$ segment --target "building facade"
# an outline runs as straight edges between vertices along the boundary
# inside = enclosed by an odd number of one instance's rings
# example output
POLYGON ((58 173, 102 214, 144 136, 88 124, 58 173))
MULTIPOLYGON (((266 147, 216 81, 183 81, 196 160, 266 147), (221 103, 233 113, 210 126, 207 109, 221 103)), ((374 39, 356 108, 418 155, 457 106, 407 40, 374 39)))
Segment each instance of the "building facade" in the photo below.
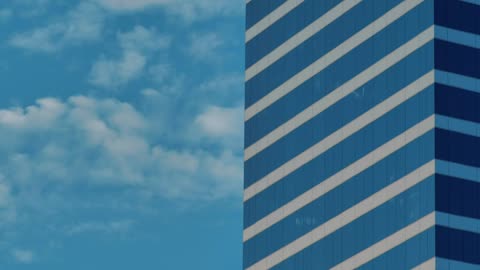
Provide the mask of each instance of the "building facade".
POLYGON ((245 270, 280 269, 480 269, 480 0, 246 0, 246 79, 243 261, 245 270))

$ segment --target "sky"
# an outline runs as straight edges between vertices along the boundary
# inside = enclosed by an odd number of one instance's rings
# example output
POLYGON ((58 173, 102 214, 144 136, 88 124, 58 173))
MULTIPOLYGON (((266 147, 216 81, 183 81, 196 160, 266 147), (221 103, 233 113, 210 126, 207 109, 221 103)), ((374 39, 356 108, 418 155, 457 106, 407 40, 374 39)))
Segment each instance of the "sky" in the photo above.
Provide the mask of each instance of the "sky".
POLYGON ((174 269, 241 269, 243 144, 244 0, 9 0, 0 2, 0 269, 98 270, 111 269, 169 270, 174 269))

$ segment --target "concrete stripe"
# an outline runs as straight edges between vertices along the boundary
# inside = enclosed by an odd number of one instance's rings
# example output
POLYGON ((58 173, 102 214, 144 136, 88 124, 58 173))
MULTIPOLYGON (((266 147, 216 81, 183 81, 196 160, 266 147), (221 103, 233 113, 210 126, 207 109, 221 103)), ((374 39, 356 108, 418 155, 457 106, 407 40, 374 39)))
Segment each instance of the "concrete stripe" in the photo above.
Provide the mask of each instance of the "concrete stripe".
POLYGON ((464 262, 452 260, 437 257, 437 262, 436 262, 438 269, 443 270, 478 270, 480 267, 478 264, 472 264, 464 262))
POLYGON ((343 0, 336 6, 320 17, 312 23, 300 31, 266 55, 264 56, 254 64, 246 69, 246 76, 245 81, 249 80, 271 65, 279 59, 297 47, 315 34, 320 31, 361 2, 363 0, 343 0))
MULTIPOLYGON (((269 269, 313 244, 317 242, 357 219, 372 210, 424 180, 435 173, 435 162, 433 160, 428 163, 369 197, 361 202, 350 208, 311 231, 251 266, 246 270, 254 270, 269 269)), ((419 225, 417 223, 423 224, 425 217, 413 224, 419 225)), ((404 229, 406 229, 416 226, 410 225, 404 229)), ((434 214, 431 215, 434 220, 434 214)), ((431 218, 429 214, 428 219, 431 218)), ((353 267, 346 269, 353 269, 353 267)))
POLYGON ((480 123, 475 122, 461 119, 437 114, 436 117, 436 127, 468 135, 480 137, 480 123))
POLYGON ((480 183, 480 168, 476 167, 448 161, 442 160, 437 160, 436 166, 437 173, 452 177, 459 178, 475 182, 480 183))
POLYGON ((308 107, 301 112, 266 135, 245 149, 244 156, 244 160, 246 161, 308 121, 327 109, 343 98, 350 94, 363 85, 386 70, 402 60, 416 50, 420 48, 434 38, 433 26, 432 26, 388 55, 383 58, 348 81, 308 107))
POLYGON ((435 270, 436 268, 436 258, 434 257, 421 264, 412 269, 413 270, 435 270))
POLYGON ((295 8, 304 2, 304 0, 288 0, 258 22, 251 27, 246 31, 246 43, 252 39, 259 34, 279 20, 288 13, 295 8))
MULTIPOLYGON (((382 30, 402 16, 420 4, 424 0, 406 0, 401 3, 370 24, 319 59, 292 77, 255 103, 246 109, 245 114, 245 121, 246 121, 279 99, 293 90, 304 82, 311 78, 336 61, 362 43, 382 30)), ((246 70, 246 80, 248 80, 266 68, 274 62, 294 48, 290 44, 290 39, 279 47, 263 58, 258 62, 246 70)), ((296 34, 292 39, 295 39, 291 42, 295 47, 303 43, 296 40, 296 34)), ((355 0, 346 0, 341 3, 349 3, 353 4, 355 0)))
POLYGON ((440 70, 435 70, 435 74, 436 82, 450 86, 478 93, 480 93, 480 79, 459 74, 444 71, 440 70))
POLYGON ((293 213, 299 209, 337 187, 389 155, 431 130, 435 127, 434 115, 428 118, 366 155, 338 172, 320 183, 260 220, 244 230, 243 240, 246 241, 293 213))
MULTIPOLYGON (((318 143, 318 150, 313 150, 307 153, 307 157, 313 158, 326 151, 360 129, 373 122, 416 94, 433 84, 433 72, 429 72, 421 78, 368 111, 340 129, 333 133, 325 139, 318 143)), ((318 189, 318 191, 312 193, 317 195, 312 197, 311 190, 307 191, 302 195, 253 224, 244 231, 244 240, 248 240, 255 235, 254 232, 257 234, 314 200, 341 184, 349 179, 344 177, 351 175, 342 171, 350 169, 347 167, 312 189, 318 189)), ((362 168, 366 169, 374 164, 373 163, 365 163, 362 168)), ((245 194, 244 200, 251 199, 252 194, 245 194)), ((381 151, 382 146, 374 151, 381 151)))
POLYGON ((471 4, 480 5, 480 0, 462 0, 460 1, 466 2, 471 4))
POLYGON ((456 215, 448 213, 436 211, 436 224, 442 226, 452 228, 458 230, 466 231, 478 234, 480 234, 480 219, 472 218, 469 217, 456 215))
MULTIPOLYGON (((246 201, 291 173, 342 141, 349 136, 362 128, 369 123, 365 116, 366 113, 360 116, 356 119, 334 132, 325 138, 275 169, 248 187, 244 191, 244 201, 246 201)), ((406 93, 415 92, 420 86, 424 85, 428 86, 429 78, 430 74, 418 82, 418 84, 409 85, 410 88, 406 87, 406 93)), ((376 110, 372 112, 368 115, 378 115, 378 110, 382 110, 375 105, 376 110)), ((382 109, 383 109, 390 104, 381 102, 384 104, 382 109)), ((423 90, 423 88, 418 90, 423 90)))
MULTIPOLYGON (((400 245, 410 239, 423 232, 435 225, 435 212, 433 212, 422 218, 410 225, 400 230, 370 247, 362 251, 354 256, 332 268, 332 270, 349 269, 354 269, 366 263, 392 249, 400 245)), ((433 268, 423 268, 426 269, 435 269, 433 268)))
POLYGON ((449 42, 458 44, 471 47, 473 48, 480 49, 480 35, 466 32, 463 31, 437 25, 435 28, 435 38, 449 42))

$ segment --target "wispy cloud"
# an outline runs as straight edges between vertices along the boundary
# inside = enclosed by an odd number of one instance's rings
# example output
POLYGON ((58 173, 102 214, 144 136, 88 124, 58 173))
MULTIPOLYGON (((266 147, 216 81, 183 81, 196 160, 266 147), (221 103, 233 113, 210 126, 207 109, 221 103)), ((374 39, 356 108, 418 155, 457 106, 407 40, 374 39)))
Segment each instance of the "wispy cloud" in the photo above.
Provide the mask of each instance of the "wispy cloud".
POLYGON ((94 84, 94 85, 114 90, 134 79, 139 77, 144 69, 147 61, 146 57, 137 51, 125 51, 120 59, 109 59, 102 57, 95 62, 90 73, 90 83, 94 84))
POLYGON ((225 16, 242 14, 243 10, 243 1, 233 0, 204 0, 186 1, 164 0, 138 0, 134 1, 126 0, 97 0, 98 3, 110 10, 117 12, 130 12, 141 11, 151 7, 159 7, 164 8, 172 15, 181 17, 186 21, 192 21, 219 16, 225 16))
POLYGON ((11 37, 9 41, 10 45, 19 48, 42 52, 53 52, 58 50, 69 44, 77 45, 85 42, 97 40, 100 38, 104 25, 104 14, 96 5, 88 2, 83 2, 63 17, 60 17, 49 24, 39 27, 27 32, 17 34, 11 37))
POLYGON ((201 114, 196 118, 195 123, 199 125, 202 131, 210 136, 217 137, 231 136, 239 133, 238 130, 243 124, 243 107, 230 108, 226 108, 215 106, 209 106, 206 111, 201 114))
POLYGON ((198 59, 200 59, 212 61, 212 58, 215 59, 219 56, 218 51, 221 46, 224 45, 224 42, 218 34, 214 33, 210 33, 200 34, 197 33, 192 35, 191 39, 191 43, 188 51, 190 55, 198 59))
POLYGON ((12 17, 13 11, 11 9, 3 8, 5 9, 0 9, 0 23, 4 22, 8 20, 12 17))
POLYGON ((21 249, 15 249, 11 251, 11 253, 12 255, 17 262, 24 264, 30 264, 32 263, 34 258, 34 254, 33 251, 29 250, 21 249))
POLYGON ((157 32, 155 29, 148 29, 141 26, 135 26, 131 31, 117 34, 117 39, 121 52, 121 57, 110 59, 103 56, 95 62, 90 73, 90 83, 97 86, 110 89, 115 89, 139 77, 145 69, 147 62, 147 56, 151 53, 161 49, 166 49, 170 44, 170 38, 157 32))
MULTIPOLYGON (((0 167, 0 171, 13 172, 5 176, 14 183, 30 183, 31 179, 41 178, 44 185, 51 181, 60 184, 88 182, 95 185, 128 186, 146 190, 162 198, 194 200, 206 200, 237 196, 241 187, 242 169, 241 158, 227 148, 218 153, 209 152, 200 145, 172 148, 149 135, 151 127, 157 124, 154 117, 148 117, 129 104, 113 99, 96 99, 83 96, 74 96, 65 101, 50 98, 38 100, 36 105, 0 110, 0 132, 11 139, 2 141, 0 147, 8 158, 0 167), (43 139, 34 143, 29 140, 33 136, 43 139), (22 151, 28 144, 30 152, 22 151)), ((240 109, 217 108, 213 107, 197 118, 201 128, 196 132, 208 136, 231 136, 235 131, 240 134, 241 130, 236 129, 231 122, 241 114, 240 109)))
POLYGON ((67 230, 67 234, 71 235, 75 235, 89 233, 105 233, 109 234, 116 233, 124 233, 129 231, 132 227, 135 224, 133 220, 119 220, 117 221, 111 221, 107 222, 95 221, 81 223, 73 226, 67 230))

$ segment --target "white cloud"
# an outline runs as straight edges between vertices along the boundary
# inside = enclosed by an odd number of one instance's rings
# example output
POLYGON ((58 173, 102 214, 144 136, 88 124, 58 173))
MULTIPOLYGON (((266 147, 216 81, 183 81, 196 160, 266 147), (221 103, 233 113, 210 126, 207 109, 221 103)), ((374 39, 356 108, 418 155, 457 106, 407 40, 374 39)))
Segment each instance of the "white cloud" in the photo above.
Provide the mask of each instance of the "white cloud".
POLYGON ((53 52, 62 48, 67 45, 75 45, 100 39, 104 24, 104 14, 96 5, 88 2, 83 2, 63 17, 45 26, 42 26, 27 32, 16 34, 9 40, 9 44, 15 47, 43 52, 53 52))
POLYGON ((211 60, 213 58, 217 55, 217 51, 223 44, 224 46, 224 42, 217 33, 206 33, 204 34, 194 34, 191 38, 191 44, 189 48, 189 54, 194 57, 200 59, 207 59, 211 60))
POLYGON ((4 226, 2 225, 8 224, 16 220, 17 215, 16 210, 15 202, 12 194, 10 185, 6 182, 4 176, 0 174, 0 227, 4 226))
POLYGON ((118 12, 130 12, 141 11, 151 7, 161 7, 166 9, 171 15, 178 16, 187 21, 191 21, 208 18, 215 16, 222 16, 237 15, 243 12, 244 1, 238 0, 182 0, 178 1, 172 0, 138 0, 134 1, 126 0, 97 0, 101 5, 110 10, 118 12))
MULTIPOLYGON (((129 104, 113 99, 98 99, 82 96, 74 96, 65 101, 50 98, 38 100, 36 105, 0 110, 0 134, 12 139, 0 141, 4 159, 0 164, 0 173, 4 173, 10 184, 29 187, 34 179, 43 179, 32 183, 41 185, 51 183, 62 186, 70 183, 127 187, 150 192, 158 197, 172 199, 197 200, 207 200, 238 196, 241 190, 242 176, 242 161, 240 156, 233 154, 227 147, 218 153, 206 151, 201 145, 189 145, 179 136, 183 146, 172 147, 159 141, 155 134, 151 134, 150 129, 157 125, 155 117, 148 118, 129 104)), ((233 109, 212 107, 198 118, 199 124, 204 125, 206 136, 234 136, 234 132, 239 130, 235 123, 243 124, 237 120, 240 109, 233 109)), ((152 89, 146 93, 155 93, 152 89)))
POLYGON ((170 44, 170 37, 160 34, 154 29, 148 29, 141 26, 135 26, 131 31, 117 34, 118 43, 122 50, 122 54, 121 58, 115 59, 109 59, 102 57, 95 62, 90 73, 89 81, 94 85, 106 88, 115 89, 139 77, 144 70, 147 64, 147 56, 151 53, 159 50, 168 48, 170 44))
POLYGON ((105 233, 109 234, 116 233, 124 233, 129 231, 133 226, 135 222, 132 220, 120 220, 116 221, 103 222, 94 221, 82 223, 75 225, 68 229, 66 233, 69 235, 74 235, 88 233, 105 233))
POLYGON ((172 75, 172 73, 171 66, 167 64, 157 64, 149 67, 148 72, 149 75, 152 81, 153 81, 160 84, 165 84, 165 80, 171 79, 172 75))
POLYGON ((198 124, 203 132, 211 136, 217 137, 230 136, 237 134, 243 125, 243 107, 229 108, 225 108, 214 106, 209 106, 207 110, 196 118, 195 123, 198 124))
POLYGON ((145 56, 135 51, 125 51, 121 59, 106 59, 103 57, 95 62, 92 68, 89 81, 94 85, 106 88, 116 88, 129 82, 139 77, 144 69, 147 61, 145 56))
POLYGON ((157 90, 150 88, 149 88, 142 90, 141 93, 143 96, 148 97, 154 97, 160 95, 160 94, 157 90))
POLYGON ((154 28, 148 29, 142 26, 136 25, 130 32, 118 33, 118 39, 122 48, 126 50, 130 50, 153 51, 168 48, 171 40, 169 36, 163 35, 157 32, 154 28))
POLYGON ((0 9, 0 23, 3 22, 7 21, 11 18, 13 13, 12 10, 4 8, 5 9, 0 9))
POLYGON ((12 255, 17 262, 24 264, 30 264, 33 262, 34 256, 33 252, 31 250, 19 249, 15 249, 11 251, 11 253, 12 255))

